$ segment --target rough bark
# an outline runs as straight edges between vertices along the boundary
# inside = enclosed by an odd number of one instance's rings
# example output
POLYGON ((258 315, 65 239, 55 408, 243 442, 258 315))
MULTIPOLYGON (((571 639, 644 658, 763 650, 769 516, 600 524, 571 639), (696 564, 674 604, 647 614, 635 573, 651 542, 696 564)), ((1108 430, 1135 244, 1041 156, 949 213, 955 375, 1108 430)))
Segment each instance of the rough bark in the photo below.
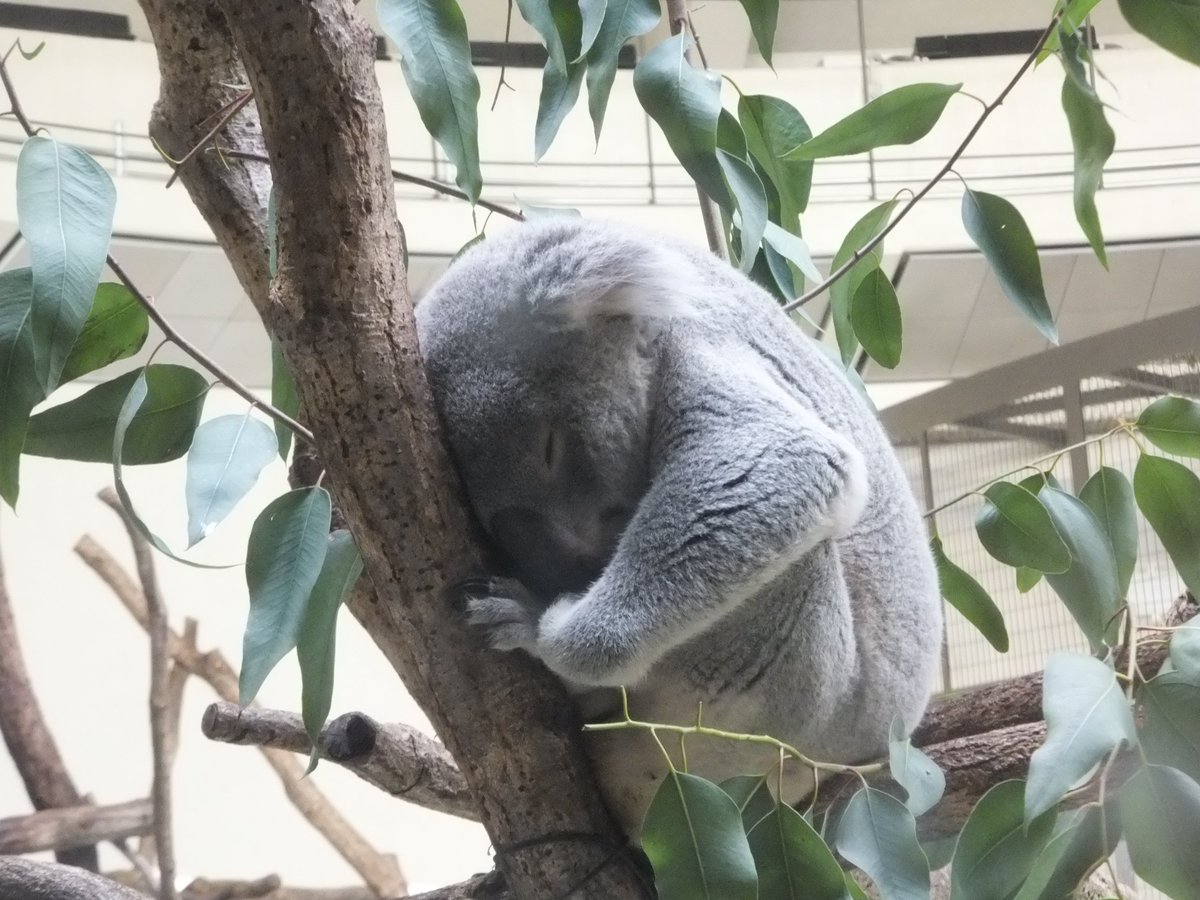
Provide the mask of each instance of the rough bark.
MULTIPOLYGON (((374 588, 357 591, 349 604, 434 724, 467 779, 512 888, 521 897, 633 897, 644 890, 636 872, 611 850, 623 840, 597 794, 567 699, 558 682, 522 656, 481 652, 452 606, 451 587, 478 570, 480 558, 420 366, 401 256, 380 94, 374 76, 374 39, 349 2, 311 0, 284 4, 141 0, 158 48, 163 87, 151 129, 172 156, 182 157, 202 131, 195 124, 216 108, 217 84, 242 77, 228 38, 233 37, 255 96, 278 199, 279 274, 268 293, 265 268, 263 167, 244 161, 219 162, 200 155, 184 168, 181 176, 292 368, 338 503, 355 535, 374 588)), ((249 108, 222 141, 238 150, 258 142, 249 108)))
MULTIPOLYGON (((427 808, 477 821, 479 814, 462 775, 448 752, 438 743, 415 729, 403 724, 381 724, 362 713, 344 714, 329 722, 322 731, 318 745, 319 757, 340 765, 389 794, 427 808)), ((229 702, 212 703, 206 710, 202 722, 203 733, 211 739, 228 743, 258 745, 308 755, 311 745, 300 715, 277 710, 241 707, 229 702)))
POLYGON ((50 809, 25 815, 0 819, 0 854, 20 854, 93 845, 101 841, 114 840, 151 833, 153 826, 153 809, 149 798, 111 805, 101 806, 86 804, 74 807, 50 809))
MULTIPOLYGON (((0 732, 35 810, 77 806, 85 802, 75 787, 43 716, 25 666, 3 572, 0 563, 0 732)), ((98 872, 98 856, 95 846, 82 846, 55 852, 58 862, 98 872)))
MULTIPOLYGON (((13 857, 0 858, 0 896, 7 900, 145 900, 145 895, 109 879, 74 867, 13 857)), ((151 803, 147 800, 145 804, 148 812, 151 803)))

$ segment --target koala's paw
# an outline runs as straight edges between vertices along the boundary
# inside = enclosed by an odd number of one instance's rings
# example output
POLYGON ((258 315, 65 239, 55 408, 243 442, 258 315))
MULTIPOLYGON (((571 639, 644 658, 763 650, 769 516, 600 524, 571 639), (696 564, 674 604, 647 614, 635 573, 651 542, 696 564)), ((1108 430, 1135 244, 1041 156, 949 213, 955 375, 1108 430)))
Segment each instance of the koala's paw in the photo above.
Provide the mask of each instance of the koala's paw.
POLYGON ((488 582, 488 595, 469 598, 466 607, 468 624, 482 631, 493 648, 505 651, 520 649, 536 655, 538 624, 541 612, 541 605, 523 585, 514 579, 495 577, 488 582))

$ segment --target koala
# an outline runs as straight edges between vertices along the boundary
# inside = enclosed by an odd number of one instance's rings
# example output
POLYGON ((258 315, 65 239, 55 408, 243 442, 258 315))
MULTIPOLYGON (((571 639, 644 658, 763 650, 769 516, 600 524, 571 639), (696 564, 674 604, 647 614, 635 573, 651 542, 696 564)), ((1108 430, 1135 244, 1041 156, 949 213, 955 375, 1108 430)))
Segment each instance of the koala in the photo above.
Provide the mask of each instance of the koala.
MULTIPOLYGON (((468 616, 496 648, 531 653, 564 681, 588 721, 619 718, 621 685, 635 719, 693 725, 702 702, 704 724, 729 731, 772 735, 818 760, 856 763, 884 752, 893 716, 915 727, 931 694, 942 633, 939 592, 924 527, 905 477, 873 411, 834 362, 795 326, 767 293, 710 253, 620 224, 560 218, 524 224, 475 245, 455 261, 415 310, 419 342, 428 378, 468 500, 509 575, 469 602, 468 616)), ((668 768, 660 748, 645 731, 621 730, 585 734, 606 802, 630 835, 637 836, 644 812, 668 768)), ((769 747, 693 735, 685 742, 688 769, 713 780, 779 768, 779 754, 769 747)), ((811 773, 788 769, 778 780, 783 800, 794 803, 812 790, 811 773)))

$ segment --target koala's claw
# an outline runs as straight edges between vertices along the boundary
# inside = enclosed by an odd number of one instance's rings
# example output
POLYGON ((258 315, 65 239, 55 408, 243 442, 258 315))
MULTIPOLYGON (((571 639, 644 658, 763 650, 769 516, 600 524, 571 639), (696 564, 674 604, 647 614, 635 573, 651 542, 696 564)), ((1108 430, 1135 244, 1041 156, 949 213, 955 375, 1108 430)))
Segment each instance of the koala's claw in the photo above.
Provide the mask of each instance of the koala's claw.
POLYGON ((467 620, 470 625, 483 631, 492 647, 504 651, 520 649, 533 653, 537 643, 537 628, 540 609, 530 592, 519 582, 513 579, 496 577, 488 582, 488 596, 474 597, 467 601, 467 620))

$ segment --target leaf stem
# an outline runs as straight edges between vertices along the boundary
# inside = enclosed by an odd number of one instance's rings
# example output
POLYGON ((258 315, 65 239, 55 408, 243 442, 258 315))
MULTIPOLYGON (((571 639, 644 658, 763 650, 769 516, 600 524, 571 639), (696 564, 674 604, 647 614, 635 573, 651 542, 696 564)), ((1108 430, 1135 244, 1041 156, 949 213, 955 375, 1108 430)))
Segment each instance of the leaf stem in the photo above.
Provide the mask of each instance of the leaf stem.
POLYGON ((868 253, 883 241, 886 237, 923 197, 949 173, 992 113, 1002 104, 1018 82, 1034 63, 1044 44, 1054 32, 1063 16, 1063 9, 1059 8, 1040 36, 1034 48, 994 101, 986 105, 977 120, 940 170, 903 206, 883 229, 852 254, 849 260, 818 285, 782 308, 789 311, 814 299, 843 277, 868 253))

